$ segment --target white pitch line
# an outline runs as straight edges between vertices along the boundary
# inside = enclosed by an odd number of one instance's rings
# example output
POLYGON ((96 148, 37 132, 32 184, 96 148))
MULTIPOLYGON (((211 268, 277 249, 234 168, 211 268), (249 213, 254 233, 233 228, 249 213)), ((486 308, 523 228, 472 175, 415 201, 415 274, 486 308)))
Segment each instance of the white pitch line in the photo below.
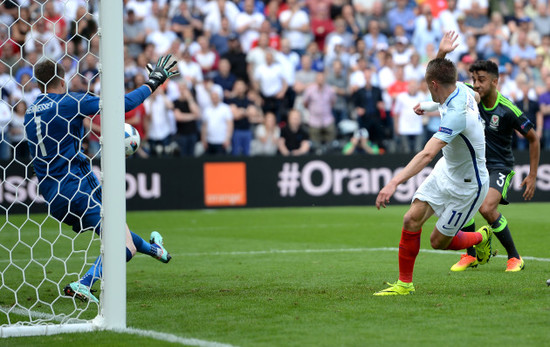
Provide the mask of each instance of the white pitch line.
MULTIPOLYGON (((296 254, 319 253, 336 253, 359 252, 382 252, 386 251, 391 252, 396 252, 400 249, 393 247, 383 247, 379 248, 350 248, 328 249, 300 249, 286 250, 274 249, 270 250, 248 251, 217 252, 208 252, 186 253, 172 254, 175 256, 225 256, 248 255, 280 254, 296 254)), ((439 254, 456 256, 456 252, 447 250, 425 249, 421 249, 420 252, 425 253, 439 254)), ((525 260, 531 260, 545 262, 550 262, 550 258, 544 258, 528 256, 521 256, 525 260)), ((498 258, 505 258, 508 256, 501 255, 497 255, 498 258)))
MULTIPOLYGON (((218 252, 206 252, 184 253, 170 253, 174 256, 226 256, 249 255, 281 254, 296 254, 319 253, 340 253, 377 252, 397 252, 399 248, 391 247, 381 247, 379 248, 348 248, 326 249, 289 249, 291 250, 278 249, 251 251, 240 251, 218 252)), ((456 256, 456 252, 447 250, 425 249, 421 249, 420 252, 425 253, 439 254, 456 256)), ((545 262, 550 262, 550 258, 546 258, 527 256, 521 256, 525 260, 529 260, 545 262)), ((36 261, 46 261, 50 258, 37 258, 36 261)), ((29 259, 14 259, 16 262, 28 260, 29 259)), ((497 255, 496 258, 507 258, 503 255, 497 255)), ((10 262, 10 260, 0 260, 0 263, 10 262)), ((95 257, 89 257, 89 259, 95 259, 95 257)))
MULTIPOLYGON (((193 338, 186 338, 167 333, 148 330, 143 330, 129 327, 124 329, 116 329, 112 331, 120 333, 124 333, 141 336, 172 343, 177 343, 188 346, 207 347, 235 347, 233 345, 193 338)), ((56 315, 19 308, 13 308, 2 306, 0 306, 0 312, 7 314, 8 312, 14 314, 39 319, 52 321, 61 323, 62 322, 69 324, 74 323, 78 323, 89 322, 81 319, 69 318, 65 314, 56 315), (68 319, 70 323, 66 323, 68 319)))
POLYGON ((159 332, 155 331, 144 330, 132 328, 128 328, 120 330, 114 330, 121 333, 127 333, 141 336, 148 337, 158 340, 190 346, 207 347, 234 347, 233 345, 210 341, 203 340, 192 338, 185 338, 177 336, 172 334, 159 332))

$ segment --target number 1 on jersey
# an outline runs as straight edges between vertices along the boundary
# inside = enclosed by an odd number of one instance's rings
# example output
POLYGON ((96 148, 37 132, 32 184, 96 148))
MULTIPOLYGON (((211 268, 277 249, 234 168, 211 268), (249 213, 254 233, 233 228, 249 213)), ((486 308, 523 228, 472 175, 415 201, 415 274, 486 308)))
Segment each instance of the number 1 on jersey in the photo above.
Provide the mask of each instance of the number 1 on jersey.
POLYGON ((35 116, 36 132, 38 143, 39 149, 40 147, 41 154, 43 157, 47 156, 47 153, 45 145, 43 139, 41 128, 41 116, 35 116))

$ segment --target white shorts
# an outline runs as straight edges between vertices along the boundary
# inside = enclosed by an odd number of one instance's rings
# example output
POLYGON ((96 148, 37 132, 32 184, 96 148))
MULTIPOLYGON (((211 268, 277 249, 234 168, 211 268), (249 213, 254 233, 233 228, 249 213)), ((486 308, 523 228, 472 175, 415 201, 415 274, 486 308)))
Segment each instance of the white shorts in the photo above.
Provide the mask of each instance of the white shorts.
POLYGON ((444 235, 449 236, 454 236, 461 229, 463 225, 473 217, 478 210, 487 195, 489 188, 489 180, 487 179, 479 185, 477 182, 469 182, 459 185, 450 180, 444 173, 434 169, 414 194, 413 201, 416 199, 427 202, 431 206, 435 213, 439 218, 436 224, 437 229, 444 235))

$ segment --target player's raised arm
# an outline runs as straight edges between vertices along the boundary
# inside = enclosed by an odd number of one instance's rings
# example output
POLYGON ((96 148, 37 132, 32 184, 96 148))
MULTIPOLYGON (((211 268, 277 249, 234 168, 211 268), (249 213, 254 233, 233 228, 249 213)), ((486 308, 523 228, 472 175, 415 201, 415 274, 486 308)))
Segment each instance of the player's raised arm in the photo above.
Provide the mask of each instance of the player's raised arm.
POLYGON ((171 59, 171 55, 161 56, 154 67, 149 64, 146 67, 149 73, 149 80, 141 87, 125 95, 125 112, 129 112, 138 106, 161 85, 168 79, 173 77, 179 74, 178 69, 174 70, 177 64, 176 60, 171 59))
POLYGON ((424 115, 425 112, 433 112, 438 110, 438 108, 439 104, 431 101, 422 101, 424 102, 417 103, 413 108, 414 112, 418 115, 424 115))
POLYGON ((446 54, 447 54, 453 51, 458 47, 459 43, 456 42, 459 36, 455 31, 449 31, 444 34, 444 35, 440 43, 439 48, 437 55, 437 58, 445 58, 446 54))
MULTIPOLYGON (((129 112, 137 107, 161 85, 168 79, 173 77, 179 74, 178 70, 174 70, 177 64, 177 60, 171 60, 171 55, 166 56, 161 56, 154 67, 149 64, 146 67, 149 72, 149 80, 143 85, 125 95, 125 112, 129 112)), ((80 110, 83 115, 93 115, 99 113, 99 97, 87 95, 85 95, 79 104, 80 110)))

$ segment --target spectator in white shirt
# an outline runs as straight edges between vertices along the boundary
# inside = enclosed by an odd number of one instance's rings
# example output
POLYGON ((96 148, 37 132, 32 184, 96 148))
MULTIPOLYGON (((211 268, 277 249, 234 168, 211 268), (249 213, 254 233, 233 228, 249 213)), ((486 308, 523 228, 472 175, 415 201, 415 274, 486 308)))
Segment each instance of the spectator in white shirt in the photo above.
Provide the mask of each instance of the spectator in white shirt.
POLYGON ((281 116, 280 112, 283 100, 288 86, 286 82, 285 77, 280 64, 275 64, 273 53, 272 51, 267 51, 265 56, 266 62, 258 67, 255 71, 253 79, 255 90, 259 91, 261 96, 263 99, 263 104, 262 108, 264 113, 271 112, 276 113, 279 122, 281 116))
POLYGON ((37 85, 35 80, 32 79, 30 75, 24 73, 21 77, 20 85, 15 89, 11 96, 12 104, 17 104, 20 100, 24 102, 28 105, 30 105, 35 101, 37 97, 41 92, 37 85))
POLYGON ((457 5, 457 9, 467 15, 471 15, 474 10, 473 7, 474 3, 477 3, 482 11, 483 15, 487 15, 488 9, 488 0, 458 0, 457 5))
POLYGON ((0 100, 4 99, 8 100, 11 94, 17 89, 18 85, 14 78, 10 75, 9 66, 3 63, 0 63, 0 100))
POLYGON ((173 42, 177 39, 177 35, 173 31, 169 30, 169 24, 164 16, 159 19, 159 26, 158 30, 152 32, 147 36, 146 41, 148 43, 152 43, 154 46, 156 55, 161 56, 166 54, 170 48, 173 42))
POLYGON ((201 141, 206 153, 210 155, 226 155, 230 146, 233 133, 233 117, 229 105, 222 102, 218 93, 214 91, 210 93, 212 105, 203 110, 201 136, 201 141))
POLYGON ((365 57, 359 57, 356 63, 356 67, 355 71, 351 72, 349 76, 349 81, 348 86, 350 94, 352 94, 359 89, 365 87, 366 83, 364 72, 368 67, 367 62, 365 57))
POLYGON ((249 51, 246 55, 246 60, 248 67, 247 67, 250 78, 248 78, 252 80, 256 70, 258 66, 265 64, 265 56, 267 51, 270 50, 269 45, 269 35, 266 33, 261 33, 258 40, 258 45, 249 51))
POLYGON ((419 92, 419 82, 415 80, 408 81, 408 91, 398 94, 394 108, 394 128, 397 141, 399 144, 398 150, 400 150, 404 153, 418 152, 422 149, 423 141, 423 127, 422 118, 417 115, 413 109, 415 105, 424 100, 423 96, 419 92))
POLYGON ((343 18, 336 18, 334 21, 335 30, 327 35, 325 42, 325 54, 334 54, 334 47, 336 44, 340 44, 347 50, 354 45, 354 35, 346 30, 346 23, 343 18))
POLYGON ((421 81, 424 77, 426 68, 424 65, 420 64, 420 56, 418 52, 414 52, 411 56, 410 61, 404 68, 405 79, 406 81, 413 80, 421 81))
POLYGON ((166 96, 164 87, 160 87, 153 95, 144 102, 144 104, 148 119, 150 120, 148 131, 148 142, 150 147, 151 155, 156 156, 164 156, 169 154, 169 147, 171 140, 172 131, 175 127, 175 121, 172 110, 174 109, 172 101, 166 96))
POLYGON ((456 0, 447 0, 447 8, 440 12, 438 18, 440 22, 443 32, 453 31, 457 32, 459 31, 458 22, 457 23, 458 16, 461 12, 457 10, 456 5, 456 0))
POLYGON ((191 55, 188 49, 185 49, 182 54, 180 59, 178 63, 178 70, 181 76, 187 84, 188 88, 192 88, 195 84, 203 82, 203 76, 202 71, 200 65, 193 61, 192 60, 191 55))
POLYGON ((213 77, 218 68, 219 55, 214 51, 210 45, 209 41, 206 36, 201 36, 196 39, 200 46, 200 49, 194 55, 194 60, 200 65, 202 72, 204 76, 209 75, 207 76, 213 77))
POLYGON ((286 81, 289 86, 293 85, 295 81, 295 77, 296 71, 300 63, 300 56, 295 52, 291 51, 290 45, 290 41, 287 39, 281 39, 281 51, 276 57, 277 62, 282 66, 286 81))
POLYGON ((15 154, 15 158, 21 161, 26 161, 30 159, 29 152, 29 148, 25 138, 25 126, 24 121, 27 105, 24 101, 21 101, 12 108, 14 109, 11 121, 9 124, 10 137, 10 141, 14 150, 15 154))
POLYGON ((223 89, 221 86, 214 83, 213 80, 208 78, 203 82, 199 83, 195 85, 196 99, 199 106, 202 111, 208 107, 212 106, 212 101, 210 96, 211 92, 215 91, 219 95, 222 100, 223 98, 223 89))
POLYGON ((167 18, 161 13, 161 9, 158 1, 153 1, 151 8, 151 14, 146 16, 143 21, 145 28, 146 34, 148 35, 156 31, 162 30, 160 28, 161 25, 159 20, 163 19, 167 22, 167 18))
POLYGON ((255 6, 254 0, 244 0, 244 11, 239 14, 236 19, 236 30, 239 34, 240 42, 243 50, 246 54, 251 48, 253 42, 259 38, 259 31, 260 27, 265 19, 264 15, 258 12, 254 12, 255 6))
POLYGON ((35 51, 40 56, 44 56, 54 61, 58 61, 64 53, 60 42, 56 35, 52 32, 46 30, 46 19, 42 18, 37 20, 33 26, 33 30, 29 31, 26 36, 26 41, 24 47, 26 52, 35 51))
POLYGON ((236 18, 240 12, 238 8, 232 1, 222 0, 216 0, 208 2, 205 6, 202 7, 202 11, 205 16, 204 23, 204 30, 210 34, 215 34, 219 32, 221 28, 221 18, 225 17, 229 20, 231 29, 232 31, 236 26, 236 18))
POLYGON ((0 160, 9 160, 10 155, 9 130, 8 125, 11 119, 12 111, 11 107, 5 100, 0 98, 0 160))
POLYGON ((409 45, 409 41, 406 36, 397 36, 395 39, 395 49, 392 55, 393 61, 395 65, 407 65, 410 61, 410 57, 413 51, 409 45))
POLYGON ((437 47, 442 35, 441 25, 439 19, 433 17, 432 11, 430 5, 426 4, 422 6, 422 15, 418 16, 415 22, 415 29, 412 40, 413 45, 420 54, 425 54, 427 45, 430 43, 437 47))
POLYGON ((296 51, 300 54, 304 53, 308 43, 311 39, 310 32, 310 23, 308 14, 305 11, 301 10, 298 0, 287 0, 288 9, 281 12, 279 16, 279 20, 283 29, 283 36, 290 40, 292 50, 296 51))
POLYGON ((143 20, 147 17, 152 15, 152 7, 153 5, 151 0, 129 0, 126 4, 126 9, 129 10, 133 10, 136 16, 139 20, 143 20))

